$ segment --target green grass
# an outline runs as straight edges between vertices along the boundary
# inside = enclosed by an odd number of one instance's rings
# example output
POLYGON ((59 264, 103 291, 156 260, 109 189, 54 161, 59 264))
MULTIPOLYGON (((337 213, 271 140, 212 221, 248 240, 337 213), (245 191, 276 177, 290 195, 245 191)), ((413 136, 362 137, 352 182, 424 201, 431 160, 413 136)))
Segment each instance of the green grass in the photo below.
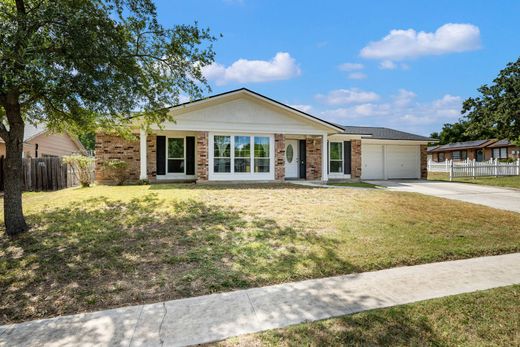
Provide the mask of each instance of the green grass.
MULTIPOLYGON (((470 177, 462 177, 453 179, 454 182, 458 182, 476 184, 487 185, 491 186, 504 187, 515 188, 520 189, 520 176, 502 176, 500 177, 479 177, 474 179, 470 177)), ((449 181, 449 175, 446 173, 428 173, 428 180, 434 180, 449 181)))
POLYGON ((364 182, 338 182, 336 183, 332 182, 327 185, 338 186, 354 187, 361 188, 374 188, 372 189, 378 188, 382 188, 384 187, 364 182))
POLYGON ((517 285, 438 299, 384 309, 379 309, 342 317, 294 326, 236 338, 214 344, 218 346, 337 346, 341 345, 358 346, 518 346, 520 339, 520 286, 517 285))
POLYGON ((147 303, 249 287, 437 261, 520 251, 520 214, 417 194, 372 189, 362 190, 313 188, 286 184, 258 185, 217 185, 174 184, 166 185, 77 188, 53 192, 24 194, 24 211, 33 230, 11 240, 0 231, 0 322, 6 323, 140 303, 147 303))

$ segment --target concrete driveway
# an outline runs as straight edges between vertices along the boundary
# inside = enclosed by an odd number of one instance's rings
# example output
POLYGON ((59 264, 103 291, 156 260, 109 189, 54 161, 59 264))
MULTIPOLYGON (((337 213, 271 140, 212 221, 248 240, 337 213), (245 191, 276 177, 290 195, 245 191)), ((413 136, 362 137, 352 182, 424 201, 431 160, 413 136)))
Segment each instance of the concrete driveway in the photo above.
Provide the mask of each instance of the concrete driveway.
POLYGON ((501 188, 474 184, 450 182, 415 180, 390 180, 388 181, 366 181, 370 183, 386 187, 391 190, 407 192, 413 192, 450 199, 479 204, 499 209, 511 211, 520 213, 520 190, 501 188))

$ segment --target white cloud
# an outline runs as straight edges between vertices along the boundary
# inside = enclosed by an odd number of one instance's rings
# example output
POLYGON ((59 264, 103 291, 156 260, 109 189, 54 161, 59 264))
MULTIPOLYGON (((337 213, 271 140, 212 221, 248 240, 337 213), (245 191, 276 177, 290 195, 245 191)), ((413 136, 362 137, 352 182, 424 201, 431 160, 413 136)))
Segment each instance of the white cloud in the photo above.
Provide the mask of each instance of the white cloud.
POLYGON ((397 94, 393 96, 384 102, 369 102, 351 106, 326 110, 321 112, 321 116, 325 119, 341 124, 371 125, 374 126, 386 126, 424 134, 426 135, 435 130, 439 130, 444 123, 456 121, 460 116, 462 101, 462 97, 447 94, 438 99, 427 102, 420 102, 416 101, 416 93, 401 88, 397 94))
POLYGON ((332 105, 338 105, 356 103, 366 103, 374 101, 379 99, 379 95, 376 93, 368 91, 364 91, 356 88, 352 88, 350 89, 341 89, 330 91, 327 95, 319 94, 316 95, 316 99, 327 104, 332 105))
POLYGON ((367 75, 365 73, 359 72, 353 72, 348 75, 349 80, 350 79, 353 79, 358 80, 367 78, 367 75))
POLYGON ((288 105, 291 107, 297 109, 306 113, 310 113, 312 111, 312 107, 311 105, 303 104, 295 104, 291 105, 288 105))
POLYGON ((364 65, 359 63, 344 63, 340 65, 339 64, 339 69, 343 71, 348 71, 346 72, 361 70, 364 68, 364 65))
POLYGON ((397 64, 390 60, 384 60, 379 63, 379 68, 385 70, 392 70, 396 68, 397 68, 397 64))
POLYGON ((378 41, 371 42, 361 50, 360 55, 365 58, 394 61, 407 59, 430 55, 437 55, 475 50, 480 48, 480 31, 477 26, 470 24, 466 24, 449 23, 441 26, 434 32, 417 31, 413 29, 403 30, 399 29, 391 30, 389 34, 382 39, 378 41))
POLYGON ((413 92, 405 89, 399 89, 398 93, 397 95, 393 97, 393 101, 396 106, 400 107, 404 107, 409 105, 416 96, 417 95, 413 92))
POLYGON ((240 83, 267 82, 272 81, 289 79, 300 75, 301 71, 294 58, 291 57, 289 53, 283 52, 278 52, 271 61, 259 60, 255 60, 239 59, 226 68, 223 64, 214 63, 202 69, 204 75, 208 80, 213 81, 219 86, 235 82, 240 83))

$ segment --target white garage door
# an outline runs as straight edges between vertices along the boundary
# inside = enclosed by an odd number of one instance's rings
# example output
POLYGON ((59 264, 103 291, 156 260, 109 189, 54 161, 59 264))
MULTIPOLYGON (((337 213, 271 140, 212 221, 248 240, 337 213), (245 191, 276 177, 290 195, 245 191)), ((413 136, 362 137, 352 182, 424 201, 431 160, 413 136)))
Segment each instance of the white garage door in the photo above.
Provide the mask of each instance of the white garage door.
POLYGON ((380 179, 384 178, 384 173, 383 166, 384 162, 383 153, 383 145, 362 144, 361 153, 362 168, 361 173, 361 179, 380 179))
POLYGON ((409 146, 387 145, 386 148, 386 159, 387 179, 413 178, 420 178, 420 146, 409 146))

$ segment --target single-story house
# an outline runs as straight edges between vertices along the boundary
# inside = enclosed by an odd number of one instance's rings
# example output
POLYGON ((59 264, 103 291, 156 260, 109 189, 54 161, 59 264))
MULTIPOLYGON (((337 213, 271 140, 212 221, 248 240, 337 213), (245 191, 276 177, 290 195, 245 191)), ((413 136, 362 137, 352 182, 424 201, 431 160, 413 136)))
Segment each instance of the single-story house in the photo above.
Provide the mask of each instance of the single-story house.
POLYGON ((426 178, 426 146, 430 138, 385 128, 341 126, 324 120, 247 89, 243 88, 171 107, 170 111, 175 121, 152 126, 149 133, 136 127, 139 140, 131 141, 101 132, 96 134, 96 180, 100 182, 109 181, 102 164, 105 160, 120 159, 128 162, 129 175, 132 180, 148 180, 154 182, 179 181, 279 181, 297 179, 316 181, 355 179, 371 179, 426 178))
MULTIPOLYGON (((28 158, 53 157, 59 157, 74 154, 86 154, 87 152, 85 148, 77 138, 67 133, 51 133, 43 126, 36 127, 31 125, 26 125, 24 129, 24 134, 23 157, 28 158)), ((5 156, 6 150, 4 141, 0 138, 0 157, 5 156)))
POLYGON ((431 159, 436 162, 442 162, 446 160, 463 161, 467 159, 479 161, 486 161, 492 159, 518 159, 520 156, 520 148, 506 139, 501 140, 495 139, 486 139, 484 140, 480 140, 452 143, 444 145, 435 146, 428 148, 428 155, 431 155, 431 159))

